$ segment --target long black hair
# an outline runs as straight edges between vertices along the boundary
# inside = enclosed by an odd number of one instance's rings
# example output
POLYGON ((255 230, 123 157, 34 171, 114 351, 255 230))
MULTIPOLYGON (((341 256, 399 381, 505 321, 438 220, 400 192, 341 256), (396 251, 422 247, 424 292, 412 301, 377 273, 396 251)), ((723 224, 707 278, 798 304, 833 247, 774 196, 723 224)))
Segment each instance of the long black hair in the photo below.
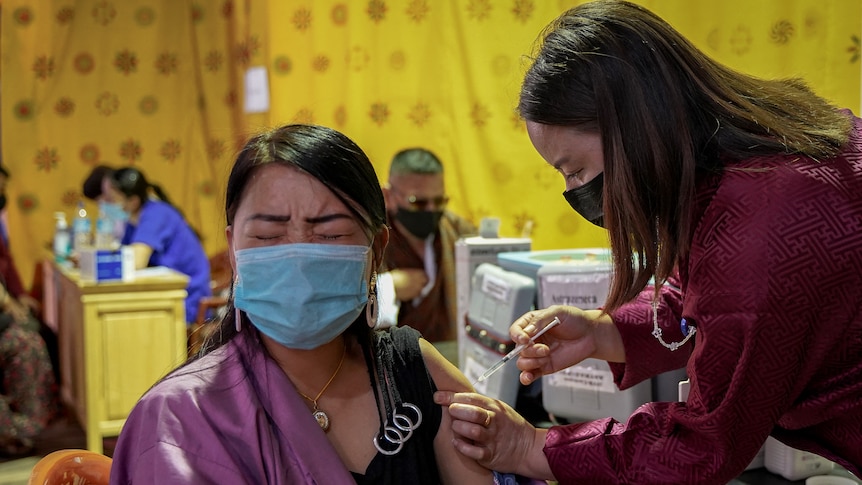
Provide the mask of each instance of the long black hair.
POLYGON ((148 181, 142 171, 134 167, 126 167, 113 171, 110 175, 110 180, 113 187, 127 197, 138 197, 141 208, 150 197, 151 192, 161 201, 173 207, 180 215, 195 235, 198 240, 202 240, 200 233, 189 222, 182 210, 173 204, 163 189, 158 185, 148 181))
POLYGON ((638 294, 653 276, 659 284, 672 274, 676 264, 688 254, 693 227, 692 208, 698 174, 721 172, 736 161, 756 155, 794 154, 822 160, 836 155, 848 138, 851 120, 797 79, 762 80, 732 70, 709 58, 662 19, 640 6, 624 1, 592 1, 569 10, 548 25, 540 38, 539 49, 523 80, 518 109, 524 120, 550 125, 570 126, 601 135, 604 155, 604 225, 608 229, 614 260, 614 278, 605 308, 609 312, 638 294))
POLYGON ((149 182, 141 171, 134 167, 126 167, 115 171, 110 174, 112 185, 126 197, 130 197, 135 196, 139 198, 142 206, 150 196, 150 190, 162 201, 172 206, 174 206, 164 191, 159 185, 149 182))

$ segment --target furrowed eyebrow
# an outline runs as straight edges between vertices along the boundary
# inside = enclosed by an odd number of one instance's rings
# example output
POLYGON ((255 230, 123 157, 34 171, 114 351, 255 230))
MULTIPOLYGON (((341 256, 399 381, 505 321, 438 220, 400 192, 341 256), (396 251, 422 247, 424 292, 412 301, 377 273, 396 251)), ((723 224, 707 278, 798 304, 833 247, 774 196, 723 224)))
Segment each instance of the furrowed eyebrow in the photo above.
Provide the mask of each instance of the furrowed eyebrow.
POLYGON ((308 218, 303 219, 307 222, 312 224, 316 224, 333 221, 333 220, 346 219, 353 220, 353 217, 347 214, 341 213, 337 213, 335 214, 331 214, 318 217, 308 218))
POLYGON ((290 215, 279 215, 269 214, 258 213, 250 215, 249 220, 256 220, 268 222, 287 222, 291 220, 290 215))
MULTIPOLYGON (((341 219, 353 219, 350 215, 341 213, 336 213, 334 214, 330 214, 317 217, 305 218, 304 221, 311 224, 318 224, 341 219)), ((258 213, 253 215, 248 219, 269 222, 277 222, 279 223, 288 222, 292 219, 290 215, 278 215, 272 214, 258 213)))

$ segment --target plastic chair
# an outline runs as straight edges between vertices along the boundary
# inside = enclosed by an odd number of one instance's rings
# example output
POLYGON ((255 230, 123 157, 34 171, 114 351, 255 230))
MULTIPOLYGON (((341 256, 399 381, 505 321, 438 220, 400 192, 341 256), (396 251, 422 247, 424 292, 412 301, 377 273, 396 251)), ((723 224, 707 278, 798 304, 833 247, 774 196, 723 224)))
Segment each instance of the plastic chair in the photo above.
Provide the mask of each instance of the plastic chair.
POLYGON ((228 249, 215 254, 209 258, 210 270, 210 284, 213 295, 220 295, 231 285, 233 276, 229 257, 228 249))
POLYGON ((226 306, 228 302, 226 295, 232 282, 232 270, 230 263, 228 251, 226 250, 213 255, 209 260, 210 266, 210 284, 213 296, 200 299, 196 321, 189 327, 188 336, 188 355, 192 356, 196 354, 208 335, 217 325, 217 321, 208 321, 207 316, 211 314, 217 314, 219 310, 226 306))
POLYGON ((34 467, 28 481, 28 485, 107 485, 109 481, 112 458, 102 454, 87 450, 79 449, 65 449, 52 452, 39 460, 34 467))
POLYGON ((188 353, 189 357, 193 356, 198 353, 203 343, 212 331, 216 329, 220 320, 218 318, 207 320, 207 316, 211 309, 215 313, 228 304, 228 298, 219 296, 203 298, 199 301, 198 315, 195 322, 190 326, 188 336, 188 353))

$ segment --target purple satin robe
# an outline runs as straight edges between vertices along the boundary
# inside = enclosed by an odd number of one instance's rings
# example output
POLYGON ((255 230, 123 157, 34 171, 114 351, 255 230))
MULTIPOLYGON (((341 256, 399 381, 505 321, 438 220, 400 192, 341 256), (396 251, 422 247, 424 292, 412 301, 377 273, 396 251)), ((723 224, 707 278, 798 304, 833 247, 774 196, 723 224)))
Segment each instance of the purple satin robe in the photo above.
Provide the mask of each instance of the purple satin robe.
POLYGON ((113 458, 110 484, 148 483, 315 484, 355 484, 349 472, 289 380, 275 362, 267 357, 260 344, 249 331, 245 331, 221 348, 177 371, 157 384, 142 397, 129 416, 120 435, 113 458))

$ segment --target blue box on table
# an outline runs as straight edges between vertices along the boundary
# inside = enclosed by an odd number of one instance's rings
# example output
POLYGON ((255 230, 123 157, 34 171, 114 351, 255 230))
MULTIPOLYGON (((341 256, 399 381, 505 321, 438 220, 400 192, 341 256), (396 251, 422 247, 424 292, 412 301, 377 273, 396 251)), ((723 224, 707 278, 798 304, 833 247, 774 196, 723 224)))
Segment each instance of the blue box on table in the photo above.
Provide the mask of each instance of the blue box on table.
POLYGON ((131 247, 123 247, 116 249, 82 248, 79 255, 80 276, 82 280, 101 282, 130 280, 134 275, 134 253, 131 247))

